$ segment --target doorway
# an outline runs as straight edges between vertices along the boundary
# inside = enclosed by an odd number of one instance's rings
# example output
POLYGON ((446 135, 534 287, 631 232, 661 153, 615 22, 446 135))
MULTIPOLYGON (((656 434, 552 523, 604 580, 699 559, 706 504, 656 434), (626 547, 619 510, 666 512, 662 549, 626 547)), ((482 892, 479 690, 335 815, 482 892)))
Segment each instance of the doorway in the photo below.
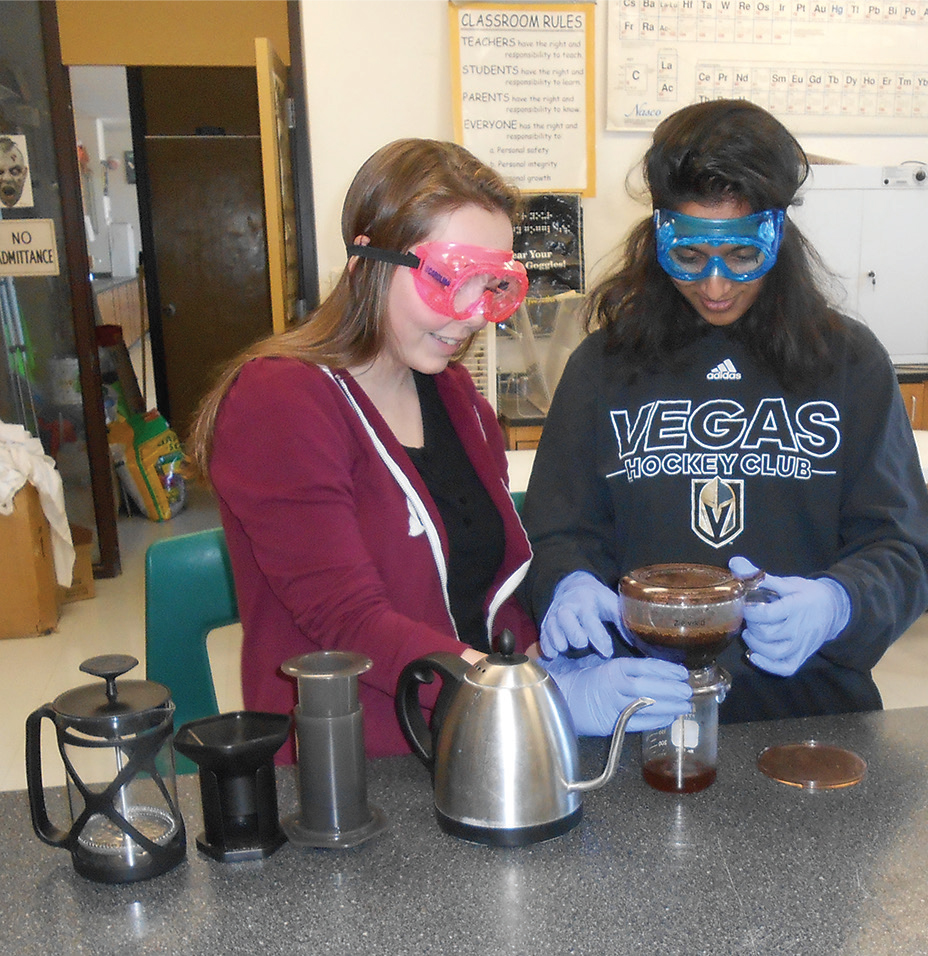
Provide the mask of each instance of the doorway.
POLYGON ((113 224, 128 219, 129 242, 137 234, 147 296, 147 333, 127 342, 148 408, 156 406, 182 438, 186 436, 194 411, 219 369, 244 347, 271 331, 257 96, 254 70, 242 67, 71 67, 78 132, 86 149, 88 173, 83 197, 86 227, 93 258, 94 284, 106 296, 110 287, 124 282, 113 270, 113 224), (132 179, 128 203, 121 189, 132 179), (131 220, 126 205, 134 206, 131 220))
POLYGON ((145 269, 147 281, 154 377, 159 409, 182 439, 187 436, 197 405, 222 367, 243 348, 272 331, 256 74, 248 67, 135 67, 127 70, 145 269))
POLYGON ((125 68, 117 66, 71 66, 69 74, 80 175, 81 206, 89 259, 88 265, 98 325, 120 325, 139 386, 144 408, 156 407, 156 401, 145 305, 144 274, 140 269, 141 235, 128 97, 125 68))

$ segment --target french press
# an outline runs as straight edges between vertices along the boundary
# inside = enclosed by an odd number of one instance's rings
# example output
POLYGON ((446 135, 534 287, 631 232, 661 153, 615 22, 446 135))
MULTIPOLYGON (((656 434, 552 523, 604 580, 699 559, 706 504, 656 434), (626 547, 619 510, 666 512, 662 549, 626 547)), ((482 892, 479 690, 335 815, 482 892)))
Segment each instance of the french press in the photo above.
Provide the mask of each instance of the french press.
POLYGON ((147 680, 116 680, 139 663, 132 656, 115 654, 94 657, 81 663, 80 669, 103 680, 68 690, 30 715, 26 723, 26 773, 33 827, 39 838, 50 845, 70 850, 76 872, 97 882, 122 883, 145 879, 166 872, 184 858, 187 838, 177 801, 172 740, 174 705, 165 686, 147 680), (50 821, 42 782, 41 723, 46 716, 55 725, 58 748, 67 773, 67 794, 72 824, 65 830, 50 821))

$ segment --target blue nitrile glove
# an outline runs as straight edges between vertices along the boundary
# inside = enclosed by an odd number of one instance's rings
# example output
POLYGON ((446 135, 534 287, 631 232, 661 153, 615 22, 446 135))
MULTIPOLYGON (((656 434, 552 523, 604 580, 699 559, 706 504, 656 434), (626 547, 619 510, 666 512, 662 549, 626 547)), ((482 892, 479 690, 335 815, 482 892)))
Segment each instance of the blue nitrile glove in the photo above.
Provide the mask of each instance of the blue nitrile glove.
MULTIPOLYGON (((744 603, 745 628, 742 637, 749 649, 751 662, 767 672, 783 676, 791 676, 825 643, 836 638, 850 620, 851 602, 846 590, 835 580, 828 578, 779 577, 767 574, 760 585, 780 597, 770 603, 744 603)), ((729 569, 738 577, 745 577, 758 570, 744 557, 733 557, 729 562, 729 569)))
POLYGON ((543 656, 551 658, 572 648, 580 649, 591 646, 603 657, 611 657, 614 653, 612 640, 602 622, 609 621, 621 628, 620 596, 587 571, 575 571, 563 578, 556 587, 549 608, 541 624, 539 641, 543 656))
POLYGON ((558 655, 552 660, 538 660, 556 682, 565 698, 578 734, 592 736, 610 736, 622 710, 638 697, 651 697, 655 702, 631 716, 626 729, 630 731, 651 730, 666 726, 677 716, 689 712, 692 690, 687 682, 688 672, 685 667, 659 660, 620 657, 604 660, 595 655, 572 659, 558 655))

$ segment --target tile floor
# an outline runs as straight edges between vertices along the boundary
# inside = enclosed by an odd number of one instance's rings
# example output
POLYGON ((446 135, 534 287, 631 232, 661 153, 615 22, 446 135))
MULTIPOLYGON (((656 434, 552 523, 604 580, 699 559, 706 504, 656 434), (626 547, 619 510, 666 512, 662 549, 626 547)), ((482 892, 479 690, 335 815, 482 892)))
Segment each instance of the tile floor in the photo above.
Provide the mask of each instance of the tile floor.
MULTIPOLYGON (((27 715, 62 692, 89 681, 78 669, 84 658, 103 653, 128 653, 144 662, 144 555, 148 544, 159 538, 216 526, 220 522, 210 493, 195 487, 190 492, 188 508, 172 520, 158 524, 141 517, 120 518, 119 531, 122 573, 118 578, 96 581, 96 597, 64 606, 57 632, 47 636, 0 641, 0 713, 5 731, 0 738, 0 789, 12 790, 25 788, 24 728, 27 715)), ((887 708, 928 705, 928 614, 897 641, 874 672, 887 708)), ((238 657, 241 633, 237 625, 215 631, 208 641, 221 710, 241 709, 238 657)), ((43 773, 46 786, 63 783, 63 773, 48 720, 43 721, 43 773)), ((142 677, 143 662, 132 676, 142 677)))

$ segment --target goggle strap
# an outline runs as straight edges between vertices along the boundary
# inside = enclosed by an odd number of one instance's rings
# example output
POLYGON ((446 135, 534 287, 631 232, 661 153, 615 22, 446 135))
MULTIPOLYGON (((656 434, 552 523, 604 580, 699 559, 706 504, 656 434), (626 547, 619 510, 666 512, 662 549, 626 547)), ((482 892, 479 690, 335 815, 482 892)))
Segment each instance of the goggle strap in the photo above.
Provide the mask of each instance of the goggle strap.
POLYGON ((406 266, 415 269, 420 266, 421 260, 413 253, 405 253, 364 245, 347 245, 346 250, 349 257, 354 256, 385 262, 395 265, 406 266))

